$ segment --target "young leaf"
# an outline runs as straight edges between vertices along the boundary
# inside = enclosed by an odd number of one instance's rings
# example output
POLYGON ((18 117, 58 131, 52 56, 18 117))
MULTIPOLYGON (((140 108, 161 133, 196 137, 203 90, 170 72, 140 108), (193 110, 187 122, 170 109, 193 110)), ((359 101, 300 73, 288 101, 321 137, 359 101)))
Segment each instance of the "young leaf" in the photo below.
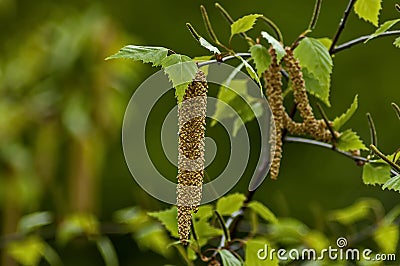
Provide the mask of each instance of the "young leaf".
POLYGON ((397 47, 398 48, 400 48, 400 37, 397 37, 393 43, 393 45, 397 47))
POLYGON ((400 175, 396 175, 398 176, 393 177, 388 180, 387 181, 382 187, 382 189, 394 190, 400 192, 400 175))
POLYGON ((244 202, 246 198, 243 194, 238 193, 234 193, 223 197, 218 200, 216 206, 216 210, 222 215, 230 215, 235 212, 239 210, 243 205, 244 202))
POLYGON ((221 257, 222 263, 223 266, 241 266, 242 264, 239 259, 234 256, 229 250, 223 249, 218 250, 218 251, 221 257))
POLYGON ((236 34, 238 34, 246 32, 251 29, 254 25, 257 19, 258 18, 262 16, 263 15, 257 14, 250 14, 252 15, 247 15, 237 20, 232 24, 231 25, 231 37, 235 35, 236 34))
POLYGON ((178 54, 173 54, 161 60, 161 64, 165 72, 168 76, 170 80, 171 80, 176 91, 175 93, 178 100, 178 103, 182 102, 184 95, 188 85, 194 78, 198 70, 196 63, 192 59, 187 56, 178 54))
POLYGON ((355 4, 354 9, 355 13, 361 18, 368 22, 372 23, 373 25, 377 27, 378 26, 380 9, 382 8, 382 0, 357 0, 355 4))
POLYGON ((213 227, 206 219, 202 219, 200 220, 193 220, 193 226, 197 235, 198 241, 200 247, 204 246, 209 240, 215 237, 223 235, 223 230, 213 227))
POLYGON ((203 220, 203 219, 207 220, 214 215, 213 206, 211 205, 201 205, 196 213, 193 214, 193 217, 198 220, 203 220))
POLYGON ((199 40, 200 45, 212 52, 212 53, 217 54, 221 54, 221 53, 218 48, 209 43, 207 40, 202 37, 200 37, 199 40))
POLYGON ((282 44, 269 34, 267 32, 263 31, 261 33, 262 37, 266 39, 272 46, 275 50, 277 55, 277 59, 278 63, 280 62, 282 58, 286 55, 286 52, 282 44))
POLYGON ((307 92, 308 92, 316 97, 329 107, 331 106, 329 98, 330 94, 330 81, 328 80, 319 80, 314 77, 307 69, 308 68, 304 68, 302 69, 303 77, 304 79, 307 92))
POLYGON ((15 241, 8 244, 6 251, 11 257, 22 265, 27 266, 35 265, 39 265, 39 263, 43 255, 45 249, 45 245, 44 241, 37 236, 32 235, 23 240, 19 241, 15 241))
POLYGON ((371 185, 379 184, 380 185, 384 184, 389 178, 390 180, 390 172, 391 168, 388 164, 384 163, 368 163, 363 166, 363 172, 362 177, 364 184, 371 185))
POLYGON ((380 250, 386 253, 395 253, 399 239, 399 228, 397 225, 393 224, 381 224, 374 233, 373 236, 374 241, 377 243, 380 248, 380 250))
POLYGON ((148 249, 153 251, 164 256, 164 257, 169 258, 173 255, 172 249, 165 248, 169 245, 170 241, 164 229, 157 224, 153 223, 141 229, 134 234, 134 238, 140 249, 144 249, 144 250, 148 249))
POLYGON ((171 236, 178 238, 177 217, 177 209, 175 206, 171 208, 163 211, 153 212, 148 213, 148 215, 152 217, 157 219, 164 225, 168 232, 170 232, 171 236))
POLYGON ((75 213, 77 214, 72 214, 65 218, 63 222, 61 223, 59 228, 57 232, 57 240, 62 244, 66 244, 67 242, 75 237, 83 234, 88 236, 99 235, 99 224, 97 219, 94 215, 86 213, 75 213))
POLYGON ((270 252, 271 248, 273 248, 269 242, 265 239, 251 239, 246 242, 245 253, 245 266, 278 266, 279 262, 277 256, 274 256, 272 259, 270 256, 270 252), (263 250, 264 251, 259 253, 259 250, 263 250), (257 256, 260 255, 261 259, 257 256))
POLYGON ((323 38, 318 38, 317 40, 320 42, 329 50, 329 47, 330 49, 332 43, 332 39, 328 38, 329 37, 325 37, 323 38))
POLYGON ((155 66, 160 66, 162 60, 167 57, 168 53, 168 49, 163 47, 141 46, 131 45, 123 47, 120 51, 115 54, 111 56, 106 58, 106 60, 112 59, 116 59, 120 58, 125 59, 139 60, 145 63, 151 63, 155 66))
POLYGON ((366 43, 370 40, 385 32, 391 28, 392 27, 399 22, 400 22, 400 19, 397 19, 393 20, 387 21, 380 26, 364 43, 366 43))
POLYGON ((302 242, 304 238, 308 233, 310 229, 306 225, 299 221, 295 219, 291 218, 281 218, 278 223, 274 223, 269 225, 270 230, 269 235, 270 233, 271 240, 275 240, 277 242, 284 244, 298 244, 302 242))
POLYGON ((52 223, 53 219, 53 215, 49 212, 36 212, 24 216, 21 218, 18 224, 18 231, 24 233, 28 233, 38 228, 49 224, 52 223))
POLYGON ((264 205, 261 203, 257 201, 251 201, 247 206, 256 213, 262 218, 267 221, 273 223, 277 223, 278 221, 278 220, 274 214, 264 205))
POLYGON ((301 67, 307 69, 316 79, 320 81, 324 81, 330 84, 330 76, 332 72, 333 62, 328 50, 319 40, 313 38, 305 37, 301 41, 294 51, 294 55, 300 62, 301 67))
POLYGON ((251 56, 254 61, 256 68, 258 76, 261 76, 268 68, 271 62, 271 57, 266 47, 265 47, 260 44, 257 44, 250 47, 251 56))
POLYGON ((342 133, 342 134, 339 138, 337 144, 337 148, 344 151, 361 150, 367 150, 367 149, 358 135, 350 129, 342 133))
POLYGON ((345 113, 340 116, 335 118, 333 122, 333 128, 336 130, 340 130, 340 129, 353 115, 357 109, 358 107, 358 95, 356 95, 353 101, 353 102, 349 108, 345 113))

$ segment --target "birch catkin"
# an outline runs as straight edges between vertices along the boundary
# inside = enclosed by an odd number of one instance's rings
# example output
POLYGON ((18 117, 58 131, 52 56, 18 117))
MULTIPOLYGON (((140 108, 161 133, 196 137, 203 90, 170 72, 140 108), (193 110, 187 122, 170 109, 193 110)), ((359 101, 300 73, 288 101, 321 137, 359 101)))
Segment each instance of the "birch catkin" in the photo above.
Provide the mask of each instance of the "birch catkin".
POLYGON ((178 107, 179 141, 178 170, 177 202, 178 210, 178 231, 181 243, 187 243, 190 231, 192 215, 192 211, 197 211, 200 204, 202 194, 202 187, 204 172, 204 153, 205 121, 206 115, 207 93, 208 87, 204 73, 199 70, 194 80, 189 84, 184 96, 183 101, 178 107))
POLYGON ((275 151, 273 160, 271 166, 270 171, 270 175, 272 179, 276 179, 279 173, 280 164, 282 155, 282 134, 284 126, 283 121, 284 116, 285 112, 283 105, 282 86, 282 80, 281 68, 277 61, 276 53, 274 49, 270 48, 271 59, 271 63, 268 70, 264 73, 264 77, 266 92, 268 99, 269 104, 274 118, 275 126, 275 133, 274 137, 275 141, 275 151))

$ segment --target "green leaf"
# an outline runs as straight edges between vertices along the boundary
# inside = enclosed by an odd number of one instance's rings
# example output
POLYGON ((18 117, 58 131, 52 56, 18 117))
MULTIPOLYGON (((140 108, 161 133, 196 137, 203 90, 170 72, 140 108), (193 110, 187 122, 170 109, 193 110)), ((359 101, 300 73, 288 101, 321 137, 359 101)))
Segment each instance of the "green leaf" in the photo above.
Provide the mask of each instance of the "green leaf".
POLYGON ((216 205, 216 209, 220 215, 230 215, 235 212, 239 210, 243 205, 244 202, 246 198, 243 194, 238 193, 234 193, 223 197, 218 200, 216 205))
POLYGON ((261 32, 262 37, 266 39, 272 46, 276 52, 277 56, 277 59, 278 63, 280 62, 282 58, 286 55, 286 52, 284 48, 281 43, 272 36, 266 32, 264 31, 261 32))
POLYGON ((7 247, 6 250, 9 256, 11 257, 19 263, 25 266, 34 266, 38 265, 43 255, 45 249, 45 245, 44 241, 37 236, 32 235, 23 240, 11 242, 7 247))
POLYGON ((245 67, 247 71, 251 78, 257 82, 261 90, 263 89, 260 79, 256 72, 250 64, 245 60, 241 57, 236 55, 237 58, 241 60, 245 67))
POLYGON ((371 185, 380 184, 378 185, 384 184, 389 178, 390 180, 390 172, 391 168, 388 164, 382 163, 366 163, 363 167, 363 173, 362 177, 364 184, 371 185))
POLYGON ((316 97, 329 107, 331 106, 329 98, 330 92, 330 83, 329 81, 321 80, 316 79, 306 68, 303 68, 302 70, 304 81, 305 79, 305 84, 307 92, 308 92, 316 97))
POLYGON ((320 82, 324 82, 330 86, 330 76, 332 72, 333 62, 328 50, 319 40, 314 38, 306 37, 301 40, 301 41, 294 51, 294 55, 299 61, 302 68, 306 68, 311 75, 320 82))
POLYGON ((232 135, 233 133, 233 137, 235 137, 242 126, 246 123, 251 121, 256 117, 260 117, 263 113, 263 104, 257 101, 255 101, 250 104, 252 108, 248 108, 247 104, 245 108, 244 108, 239 112, 240 118, 236 118, 234 122, 233 130, 232 135))
POLYGON ((218 250, 219 255, 221 256, 222 264, 224 266, 241 266, 242 264, 239 259, 234 256, 230 251, 225 249, 220 249, 222 250, 218 250))
POLYGON ((53 215, 49 212, 36 212, 24 216, 21 218, 18 224, 18 231, 23 233, 27 233, 35 230, 36 229, 49 224, 52 223, 53 219, 53 215))
POLYGON ((135 241, 138 245, 140 249, 145 250, 149 249, 155 252, 164 256, 164 257, 169 258, 173 255, 172 250, 167 248, 170 243, 170 240, 167 235, 164 229, 157 224, 151 224, 143 228, 142 228, 134 234, 135 241))
POLYGON ((340 116, 335 118, 333 122, 333 128, 336 130, 340 130, 340 129, 346 122, 350 120, 350 119, 354 114, 358 107, 358 95, 356 95, 353 101, 353 102, 349 108, 345 113, 340 116))
POLYGON ((345 151, 362 150, 368 150, 358 135, 350 129, 346 130, 346 132, 345 130, 339 138, 336 147, 341 150, 345 151))
POLYGON ((322 38, 318 38, 317 40, 323 44, 329 51, 330 48, 332 43, 332 39, 328 38, 329 37, 326 37, 322 38))
POLYGON ((397 37, 393 43, 393 45, 397 47, 398 48, 400 48, 400 37, 397 37))
POLYGON ((399 22, 400 22, 400 19, 394 19, 396 20, 392 20, 384 22, 367 40, 363 43, 367 43, 370 40, 376 37, 390 29, 392 27, 399 22))
POLYGON ((170 234, 174 237, 178 238, 177 217, 177 209, 175 206, 171 208, 163 211, 153 212, 148 213, 148 215, 159 220, 165 227, 170 234))
POLYGON ((382 189, 394 190, 400 192, 400 175, 398 175, 396 176, 391 178, 387 180, 387 181, 382 187, 382 189))
POLYGON ((304 224, 296 219, 290 218, 280 218, 278 223, 273 223, 269 225, 269 232, 271 239, 277 242, 290 245, 295 244, 300 244, 309 231, 308 227, 304 224))
POLYGON ((359 200, 352 205, 348 207, 330 212, 329 215, 329 219, 332 220, 337 221, 342 224, 345 225, 351 225, 355 223, 368 217, 371 213, 371 209, 376 208, 379 204, 376 200, 372 199, 361 199, 363 200, 359 200))
POLYGON ((279 262, 277 256, 270 258, 270 253, 269 251, 273 248, 272 246, 267 240, 263 239, 251 239, 246 242, 245 253, 245 266, 278 266, 279 262), (257 256, 260 255, 260 258, 257 256), (259 251, 262 250, 261 252, 259 251))
POLYGON ((201 247, 207 244, 209 240, 215 237, 222 236, 223 232, 222 230, 214 227, 205 219, 200 219, 202 220, 193 220, 193 226, 197 235, 199 245, 201 247))
POLYGON ((96 238, 96 244, 98 249, 101 254, 106 266, 118 266, 119 264, 117 255, 114 247, 111 241, 108 237, 104 236, 103 236, 96 238))
POLYGON ((372 23, 373 25, 377 27, 379 22, 379 14, 380 10, 382 7, 382 0, 357 0, 355 4, 354 9, 355 13, 361 18, 368 22, 372 23))
POLYGON ((189 57, 184 55, 177 54, 173 54, 161 60, 161 64, 165 72, 168 76, 176 90, 176 95, 178 103, 182 102, 184 95, 188 85, 195 77, 198 70, 196 63, 189 57))
POLYGON ((274 214, 264 205, 261 203, 257 201, 252 201, 246 206, 249 208, 259 215, 260 217, 269 222, 273 223, 277 223, 278 221, 278 220, 274 214))
POLYGON ((59 228, 57 232, 57 239, 60 243, 60 244, 64 245, 70 240, 74 238, 83 234, 89 236, 97 235, 99 232, 99 224, 97 219, 94 215, 86 213, 75 213, 77 214, 72 214, 66 217, 62 223, 61 223, 59 228))
POLYGON ((373 235, 373 240, 377 243, 381 250, 382 251, 389 254, 390 253, 395 253, 396 251, 399 238, 399 228, 397 225, 393 224, 381 224, 376 230, 373 235))
POLYGON ((260 76, 268 69, 270 64, 271 64, 271 57, 266 47, 265 47, 260 44, 257 44, 250 47, 251 56, 254 61, 256 68, 258 76, 260 76))
POLYGON ((168 53, 168 49, 163 47, 141 46, 131 45, 123 47, 120 51, 115 54, 111 56, 106 58, 106 60, 113 59, 120 59, 118 58, 126 59, 139 60, 145 63, 151 63, 155 66, 161 65, 161 61, 167 57, 168 53))
POLYGON ((200 220, 204 219, 206 220, 210 218, 214 215, 213 208, 213 206, 211 205, 201 205, 196 213, 193 214, 193 218, 200 220))
POLYGON ((218 48, 209 43, 207 40, 202 37, 200 37, 199 40, 200 45, 212 52, 212 53, 217 54, 221 54, 221 53, 218 48))
POLYGON ((327 247, 328 247, 330 243, 326 236, 321 232, 319 231, 314 230, 309 232, 303 237, 304 244, 308 247, 310 247, 320 252, 327 247))
POLYGON ((231 25, 231 37, 235 35, 236 34, 238 34, 246 32, 251 29, 252 29, 257 19, 258 18, 262 16, 263 15, 257 14, 250 14, 252 15, 247 15, 237 20, 233 23, 231 25))
POLYGON ((44 259, 48 262, 49 265, 54 266, 61 266, 63 265, 62 261, 60 257, 57 253, 50 245, 43 241, 43 243, 45 247, 42 254, 44 259))

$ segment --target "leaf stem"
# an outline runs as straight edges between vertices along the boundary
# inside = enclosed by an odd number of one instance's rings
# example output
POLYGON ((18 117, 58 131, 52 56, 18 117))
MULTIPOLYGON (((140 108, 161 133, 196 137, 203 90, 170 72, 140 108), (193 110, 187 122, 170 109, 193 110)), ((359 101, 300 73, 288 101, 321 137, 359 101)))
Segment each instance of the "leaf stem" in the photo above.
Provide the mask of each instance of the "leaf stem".
POLYGON ((333 40, 329 50, 329 53, 332 54, 335 49, 336 44, 338 41, 341 34, 344 29, 349 16, 350 12, 356 1, 357 0, 350 0, 345 10, 342 18, 340 22, 337 30, 333 38, 333 40))
MULTIPOLYGON (((347 42, 331 49, 330 52, 330 54, 336 54, 336 53, 349 48, 355 45, 362 43, 371 37, 371 35, 366 35, 347 42)), ((375 37, 376 38, 387 36, 398 35, 400 35, 400 30, 395 30, 393 31, 388 31, 380 34, 375 37)))
POLYGON ((370 113, 365 114, 367 115, 368 123, 370 128, 371 142, 374 146, 377 146, 377 137, 376 128, 374 122, 370 113))
POLYGON ((377 156, 378 156, 387 163, 394 169, 399 173, 400 173, 400 166, 396 164, 392 161, 385 155, 381 152, 380 152, 378 148, 372 144, 371 143, 370 147, 377 156))
POLYGON ((283 43, 283 36, 278 27, 272 20, 264 16, 261 16, 260 19, 266 23, 272 29, 276 35, 277 38, 279 42, 283 43))
POLYGON ((316 0, 315 5, 313 12, 312 19, 311 17, 310 23, 308 28, 309 30, 313 30, 315 28, 316 24, 317 23, 321 8, 322 4, 322 0, 316 0))
POLYGON ((198 41, 199 41, 201 37, 196 31, 193 26, 189 23, 186 23, 186 25, 188 29, 194 38, 198 41))
POLYGON ((332 139, 333 144, 335 144, 337 140, 336 136, 335 131, 332 127, 328 118, 325 112, 322 107, 318 102, 316 105, 319 110, 320 113, 330 133, 331 133, 332 139))
POLYGON ((211 38, 215 43, 223 48, 227 51, 231 51, 232 50, 228 48, 219 41, 213 29, 210 21, 206 10, 204 6, 202 5, 201 4, 200 8, 203 20, 208 33, 211 38))
POLYGON ((397 104, 393 103, 391 104, 395 111, 399 119, 400 119, 400 108, 397 104))

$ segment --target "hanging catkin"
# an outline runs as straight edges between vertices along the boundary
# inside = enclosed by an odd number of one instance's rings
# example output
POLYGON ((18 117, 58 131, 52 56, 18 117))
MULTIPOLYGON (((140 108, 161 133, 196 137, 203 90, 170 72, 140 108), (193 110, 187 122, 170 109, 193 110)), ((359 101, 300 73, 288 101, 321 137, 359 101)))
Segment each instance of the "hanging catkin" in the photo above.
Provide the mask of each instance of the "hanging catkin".
POLYGON ((294 94, 294 99, 298 110, 304 122, 304 126, 303 128, 298 124, 291 122, 288 117, 285 117, 286 125, 289 131, 292 130, 296 132, 290 132, 295 134, 302 133, 307 133, 317 140, 328 142, 332 140, 332 136, 323 120, 317 120, 314 115, 312 108, 309 102, 304 80, 299 62, 293 55, 293 51, 288 47, 286 49, 286 54, 283 59, 286 65, 287 70, 291 80, 294 94))
POLYGON ((206 78, 203 72, 199 70, 194 80, 189 84, 184 96, 183 101, 178 107, 179 141, 178 170, 177 202, 178 212, 178 231, 180 239, 182 243, 187 243, 190 231, 192 215, 192 211, 197 211, 200 204, 202 193, 202 187, 204 172, 204 151, 205 123, 208 85, 207 86, 206 78))
POLYGON ((282 86, 282 80, 281 68, 277 61, 276 51, 271 47, 269 51, 271 55, 271 63, 268 69, 264 74, 264 79, 265 83, 266 93, 271 110, 274 118, 275 126, 275 132, 274 136, 275 142, 275 148, 274 157, 271 166, 270 171, 270 175, 272 179, 276 179, 279 173, 280 164, 282 155, 282 133, 284 126, 283 119, 285 112, 283 105, 282 86))

